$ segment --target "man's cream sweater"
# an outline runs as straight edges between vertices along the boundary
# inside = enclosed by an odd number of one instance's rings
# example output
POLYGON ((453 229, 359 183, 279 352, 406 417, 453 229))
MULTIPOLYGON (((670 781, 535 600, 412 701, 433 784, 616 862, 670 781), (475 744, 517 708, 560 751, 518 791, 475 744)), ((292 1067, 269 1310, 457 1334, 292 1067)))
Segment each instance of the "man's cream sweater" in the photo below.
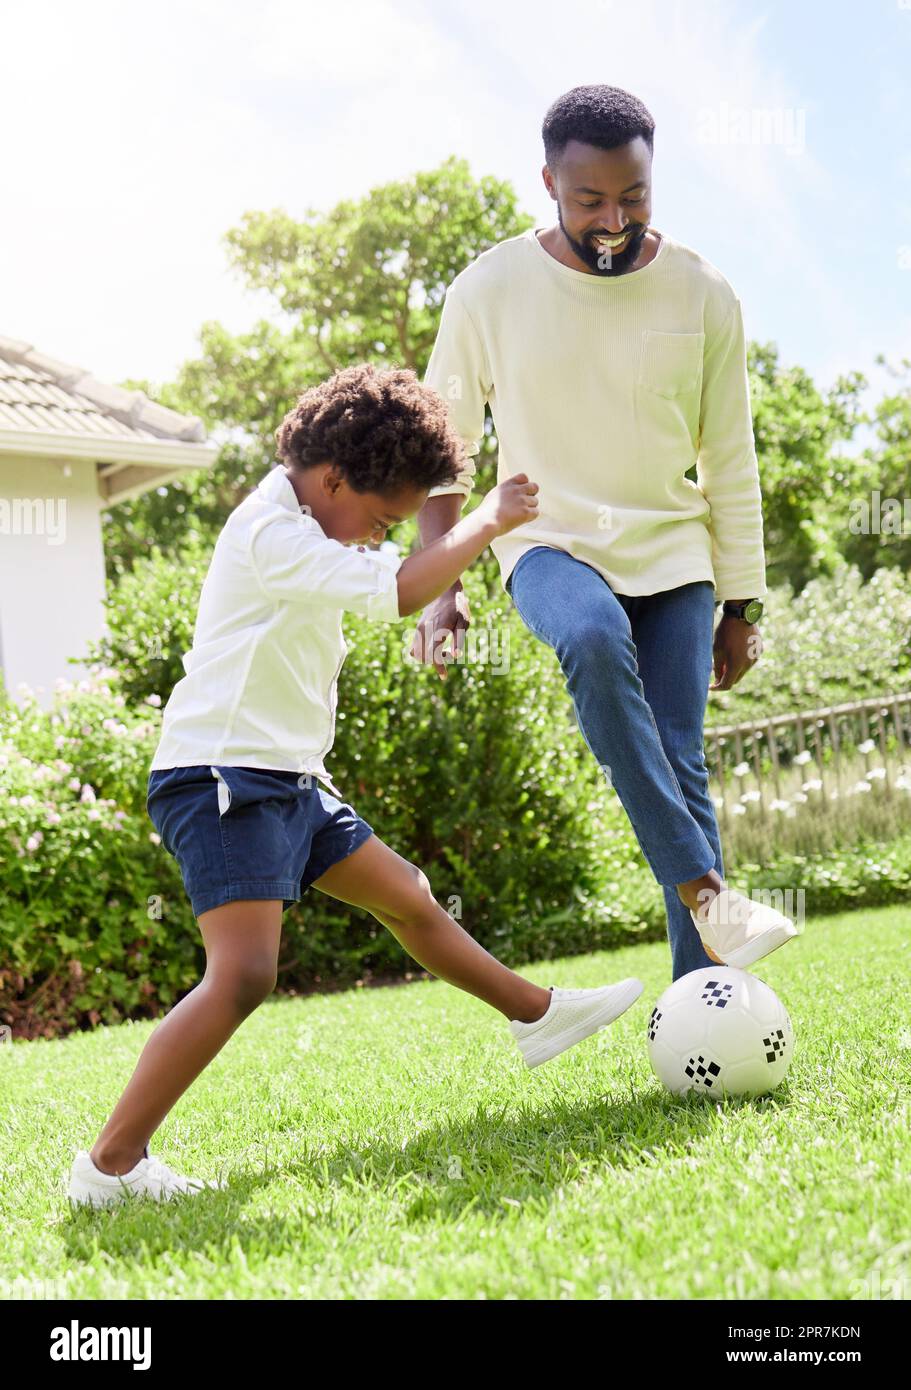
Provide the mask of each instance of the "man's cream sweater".
POLYGON ((698 580, 713 580, 717 599, 763 597, 766 593, 760 485, 753 437, 741 303, 723 274, 696 252, 664 234, 652 262, 626 275, 604 277, 566 267, 545 250, 532 228, 481 253, 448 287, 436 342, 423 380, 443 397, 467 453, 456 483, 431 489, 430 495, 471 492, 484 426, 485 402, 489 402, 499 450, 498 482, 523 471, 538 485, 539 517, 491 542, 504 585, 520 555, 536 544, 560 548, 597 569, 617 594, 648 595, 698 580), (698 484, 683 476, 695 461, 698 484))

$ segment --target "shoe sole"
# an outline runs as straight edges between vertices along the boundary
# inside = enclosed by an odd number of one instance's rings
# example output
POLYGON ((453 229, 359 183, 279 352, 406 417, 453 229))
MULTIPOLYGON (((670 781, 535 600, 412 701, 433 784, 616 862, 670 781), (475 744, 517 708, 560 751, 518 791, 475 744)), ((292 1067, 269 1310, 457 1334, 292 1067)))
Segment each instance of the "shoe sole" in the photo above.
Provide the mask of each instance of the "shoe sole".
POLYGON ((578 1025, 539 1049, 534 1050, 529 1054, 523 1053, 526 1066, 532 1069, 551 1059, 616 1020, 637 1000, 645 987, 641 981, 625 990, 583 1025, 578 1025))
POLYGON ((71 1188, 67 1193, 68 1200, 75 1205, 90 1206, 97 1208, 116 1205, 128 1199, 128 1194, 113 1189, 73 1191, 71 1188))
POLYGON ((77 1205, 90 1205, 97 1209, 147 1197, 158 1202, 164 1202, 180 1196, 194 1196, 203 1191, 212 1190, 224 1190, 213 1181, 199 1188, 195 1188, 188 1192, 177 1191, 164 1193, 157 1196, 148 1190, 110 1187, 96 1188, 87 1185, 75 1191, 71 1188, 67 1191, 68 1200, 77 1205))
POLYGON ((797 927, 789 920, 772 926, 758 937, 724 957, 724 964, 737 968, 745 968, 766 956, 800 933, 797 927))

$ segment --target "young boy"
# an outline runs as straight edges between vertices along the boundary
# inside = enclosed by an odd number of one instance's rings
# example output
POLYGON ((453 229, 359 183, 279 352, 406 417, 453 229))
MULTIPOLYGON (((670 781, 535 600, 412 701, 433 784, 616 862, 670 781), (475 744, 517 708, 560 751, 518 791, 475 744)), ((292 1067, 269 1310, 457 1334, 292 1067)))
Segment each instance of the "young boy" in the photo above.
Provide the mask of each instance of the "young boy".
POLYGON ((91 1150, 77 1153, 68 1182, 71 1201, 103 1205, 132 1192, 161 1198, 218 1185, 182 1176, 148 1153, 148 1141, 175 1103, 243 1021, 275 988, 282 915, 308 886, 372 913, 431 974, 473 994, 504 1014, 527 1066, 536 1067, 617 1019, 639 997, 644 985, 632 978, 591 990, 543 989, 505 967, 475 941, 436 901, 425 873, 386 845, 335 788, 323 764, 334 739, 337 680, 347 650, 341 627, 345 609, 385 623, 418 614, 499 536, 537 516, 537 486, 521 472, 494 488, 471 514, 430 545, 405 559, 363 547, 421 508, 431 488, 454 481, 463 451, 441 395, 420 384, 413 370, 348 367, 304 394, 276 432, 280 462, 231 514, 217 540, 200 599, 192 648, 164 710, 162 732, 149 775, 147 809, 166 849, 177 859, 206 950, 205 977, 160 1023, 144 1048, 134 1074, 91 1150))

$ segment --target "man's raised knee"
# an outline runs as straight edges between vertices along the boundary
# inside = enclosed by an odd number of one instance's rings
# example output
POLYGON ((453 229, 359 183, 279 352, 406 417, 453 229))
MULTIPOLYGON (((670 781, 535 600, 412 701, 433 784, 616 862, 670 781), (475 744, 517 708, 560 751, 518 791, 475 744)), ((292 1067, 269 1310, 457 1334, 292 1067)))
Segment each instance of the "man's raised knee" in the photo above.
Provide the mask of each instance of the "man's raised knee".
POLYGON ((566 631, 562 633, 556 649, 562 664, 583 662, 592 659, 600 663, 625 647, 632 639, 628 622, 608 613, 600 612, 596 614, 580 612, 566 631))

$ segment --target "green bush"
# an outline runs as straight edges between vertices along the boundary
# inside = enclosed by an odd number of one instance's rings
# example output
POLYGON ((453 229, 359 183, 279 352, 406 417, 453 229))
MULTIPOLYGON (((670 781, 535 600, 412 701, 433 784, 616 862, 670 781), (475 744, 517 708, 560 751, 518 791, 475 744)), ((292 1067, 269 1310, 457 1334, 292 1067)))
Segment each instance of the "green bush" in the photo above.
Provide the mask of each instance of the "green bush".
MULTIPOLYGON (((359 731, 340 736, 349 761, 332 760, 342 787, 385 839, 427 869, 437 898, 479 940, 508 964, 580 953, 621 941, 665 939, 664 896, 643 861, 616 797, 586 779, 593 760, 578 757, 579 736, 559 713, 559 684, 531 659, 512 674, 523 692, 509 711, 514 722, 504 739, 481 730, 483 752, 473 760, 457 705, 425 681, 427 701, 412 737, 423 761, 410 763, 395 732, 397 682, 407 680, 390 644, 380 653, 365 640, 354 644, 349 679, 372 678, 388 695, 347 714, 359 731)), ((59 690, 52 711, 0 704, 0 1020, 21 1036, 56 1036, 77 1027, 161 1014, 198 982, 205 956, 176 864, 161 846, 144 809, 145 772, 157 737, 157 715, 130 711, 112 676, 59 690)), ((372 918, 313 890, 285 915, 281 991, 342 987, 371 979, 410 978, 417 970, 392 937, 372 918)), ((865 840, 847 850, 728 865, 728 879, 740 889, 805 889, 807 914, 907 900, 911 891, 911 835, 884 846, 865 840)), ((505 712, 511 681, 467 664, 451 671, 450 682, 461 681, 462 708, 505 712)), ((363 638, 386 630, 364 624, 363 638)))
MULTIPOLYGON (((328 765, 342 793, 397 852, 426 870, 438 900, 479 942, 510 963, 618 941, 626 930, 621 906, 600 924, 582 921, 582 900, 597 901, 604 874, 604 835, 616 832, 629 860, 636 852, 620 831, 615 800, 581 741, 554 654, 529 636, 505 599, 488 607, 445 685, 408 657, 409 625, 345 621, 350 650, 340 683, 336 744, 328 765), (478 638, 483 625, 498 643, 486 651, 478 638)), ((74 686, 60 682, 52 710, 6 703, 0 713, 1 779, 7 795, 0 804, 0 947, 0 1012, 22 1029, 58 1028, 157 1011, 199 980, 205 957, 176 863, 159 844, 145 810, 147 770, 159 735, 162 695, 153 690, 143 706, 130 704, 113 666, 74 686)), ((284 918, 281 988, 302 988, 411 973, 416 967, 376 919, 313 890, 284 918)), ((158 629, 176 633, 188 608, 189 570, 181 569, 168 596, 153 611, 141 583, 121 589, 120 633, 130 635, 124 673, 133 692, 145 689, 137 659, 150 616, 158 629)), ((475 611, 484 607, 483 580, 469 577, 468 590, 475 611)))
MULTIPOLYGON (((706 728, 821 706, 911 690, 911 577, 891 568, 880 569, 864 584, 858 567, 841 562, 833 579, 812 580, 797 599, 786 586, 768 593, 761 627, 763 650, 758 665, 731 690, 710 693, 706 704, 706 728)), ((212 549, 195 543, 184 547, 175 560, 155 549, 111 590, 106 615, 110 636, 88 649, 97 667, 118 669, 126 698, 137 704, 157 693, 164 704, 174 683, 184 675, 180 656, 191 647, 199 593, 212 549)), ((486 623, 490 606, 505 602, 492 558, 486 553, 465 578, 475 622, 486 623)), ((782 738, 779 749, 785 766, 799 749, 782 738)), ((725 749, 725 763, 732 765, 738 759, 733 747, 725 749)), ((402 527, 406 549, 414 527, 402 527)), ((523 627, 519 635, 525 643, 533 640, 523 627)), ((828 747, 828 730, 821 730, 823 742, 828 747)))
POLYGON ((143 705, 150 696, 157 696, 163 706, 175 683, 185 675, 181 658, 191 648, 200 591, 211 559, 212 546, 202 542, 185 543, 175 557, 157 547, 109 587, 105 607, 106 635, 87 646, 88 657, 81 662, 96 671, 116 669, 120 690, 131 705, 143 705))
MULTIPOLYGON (((174 932, 154 916, 152 905, 169 873, 150 834, 143 789, 152 735, 158 723, 129 708, 124 697, 101 680, 74 684, 59 682, 53 710, 45 712, 30 698, 19 707, 4 699, 0 711, 0 1018, 26 1036, 53 1036, 81 1022, 115 1022, 126 1016, 154 1015, 197 980, 196 946, 185 932, 174 932)), ((175 865, 172 891, 182 887, 175 865)))
POLYGON ((911 690, 911 577, 891 568, 877 570, 865 585, 858 567, 841 562, 832 578, 811 580, 796 599, 787 587, 769 591, 760 625, 764 647, 758 663, 731 691, 709 694, 705 726, 736 723, 833 704, 911 690))
MULTIPOLYGON (((395 851, 426 870, 437 899, 481 943, 509 965, 665 935, 664 903, 619 803, 584 745, 554 652, 530 635, 484 563, 464 578, 475 621, 466 653, 444 682, 409 658, 411 623, 373 624, 345 615, 349 653, 340 678, 336 743, 327 764, 342 793, 395 851)), ((52 709, 1 701, 0 705, 0 1019, 30 1036, 161 1012, 200 980, 205 956, 176 863, 159 843, 145 809, 147 772, 160 732, 160 714, 189 649, 209 550, 190 545, 174 563, 155 550, 110 591, 107 638, 94 649, 94 679, 59 685, 52 709)), ((773 596, 761 666, 725 698, 728 720, 760 700, 765 713, 812 699, 855 698, 906 683, 908 643, 886 656, 909 622, 908 582, 892 570, 863 586, 846 570, 838 593, 808 585, 801 614, 773 596)), ((313 890, 285 914, 279 989, 340 988, 358 980, 410 977, 417 968, 377 920, 313 890)), ((887 874, 838 854, 763 856, 765 884, 812 885, 814 912, 853 901, 890 901, 907 895, 911 851, 905 838, 872 858, 891 866, 887 874)), ((728 855, 728 868, 739 886, 751 868, 728 855)))
MULTIPOLYGON (((436 893, 472 933, 503 958, 511 942, 520 960, 529 934, 544 948, 554 920, 553 940, 565 943, 578 907, 577 892, 592 884, 603 861, 605 835, 615 835, 625 862, 635 862, 640 853, 622 812, 582 742, 555 654, 530 635, 500 588, 487 555, 463 578, 474 616, 465 659, 452 665, 446 683, 406 656, 414 629, 407 623, 379 625, 345 614, 345 631, 350 650, 340 677, 336 740, 328 765, 338 787, 388 844, 427 871, 436 893)), ((199 592, 205 572, 204 552, 191 546, 172 564, 156 550, 116 589, 108 605, 110 638, 96 648, 95 658, 121 670, 130 698, 166 701, 174 682, 184 674, 180 656, 191 645, 199 592)), ((338 929, 350 919, 350 910, 330 909, 328 900, 317 892, 285 916, 288 925, 299 916, 307 922, 307 943, 291 952, 294 961, 309 960, 314 973, 326 978, 351 974, 334 952, 338 929), (331 929, 317 946, 312 924, 324 921, 331 929)), ((396 969, 401 949, 372 918, 370 928, 345 952, 365 970, 396 969)))

